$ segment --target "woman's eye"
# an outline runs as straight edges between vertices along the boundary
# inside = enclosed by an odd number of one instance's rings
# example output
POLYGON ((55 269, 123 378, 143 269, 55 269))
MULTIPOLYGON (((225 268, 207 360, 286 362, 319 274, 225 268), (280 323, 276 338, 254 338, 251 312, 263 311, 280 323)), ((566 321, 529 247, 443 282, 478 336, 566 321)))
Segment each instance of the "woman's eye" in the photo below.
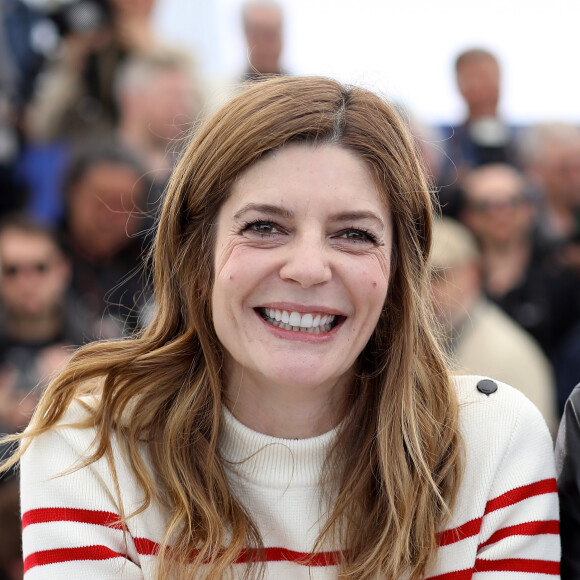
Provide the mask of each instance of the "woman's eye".
POLYGON ((370 233, 362 230, 354 229, 350 229, 342 232, 338 235, 339 238, 344 239, 351 241, 358 242, 370 242, 375 243, 376 241, 375 237, 370 233))
POLYGON ((268 235, 280 233, 280 229, 274 224, 270 222, 258 221, 246 225, 245 231, 253 232, 259 234, 263 236, 268 235))

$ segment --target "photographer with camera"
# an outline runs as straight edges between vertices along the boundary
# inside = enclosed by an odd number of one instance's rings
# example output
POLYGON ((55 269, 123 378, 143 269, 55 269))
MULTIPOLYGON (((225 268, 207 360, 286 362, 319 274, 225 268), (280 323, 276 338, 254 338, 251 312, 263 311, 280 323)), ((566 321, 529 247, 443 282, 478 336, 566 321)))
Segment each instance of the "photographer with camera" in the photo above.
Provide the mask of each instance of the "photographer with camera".
POLYGON ((46 143, 84 139, 87 135, 106 134, 115 128, 118 115, 114 94, 114 81, 119 65, 132 53, 153 50, 162 44, 153 31, 151 17, 155 0, 76 0, 51 14, 62 39, 57 55, 40 77, 27 115, 26 126, 28 137, 35 143, 46 143))

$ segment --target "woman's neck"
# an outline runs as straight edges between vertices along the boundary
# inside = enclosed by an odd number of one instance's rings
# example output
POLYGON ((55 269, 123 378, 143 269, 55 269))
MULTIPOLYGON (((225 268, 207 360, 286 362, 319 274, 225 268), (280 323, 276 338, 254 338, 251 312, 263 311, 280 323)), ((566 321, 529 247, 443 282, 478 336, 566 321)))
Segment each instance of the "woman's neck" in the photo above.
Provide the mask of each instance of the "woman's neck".
POLYGON ((331 430, 317 437, 298 439, 277 438, 254 431, 243 424, 224 407, 220 429, 219 449, 227 472, 236 478, 255 483, 260 487, 273 486, 279 489, 284 488, 291 484, 301 486, 319 486, 321 479, 321 474, 329 454, 336 440, 337 429, 331 430))
POLYGON ((257 381, 252 381, 245 377, 236 388, 232 386, 226 389, 225 404, 234 417, 252 430, 278 438, 293 439, 302 439, 318 436, 331 430, 338 424, 344 415, 344 401, 345 383, 344 379, 329 387, 325 385, 314 388, 297 387, 292 385, 263 385, 257 381))

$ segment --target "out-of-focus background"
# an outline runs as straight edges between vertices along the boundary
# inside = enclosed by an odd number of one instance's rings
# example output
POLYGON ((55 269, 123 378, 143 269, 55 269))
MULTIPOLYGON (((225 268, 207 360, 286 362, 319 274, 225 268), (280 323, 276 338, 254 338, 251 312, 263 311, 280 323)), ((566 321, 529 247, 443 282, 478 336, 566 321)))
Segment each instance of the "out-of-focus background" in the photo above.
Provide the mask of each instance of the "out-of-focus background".
MULTIPOLYGON (((408 0, 138 0, 0 0, 0 433, 13 434, 25 428, 44 388, 79 346, 94 340, 124 337, 147 326, 156 310, 143 257, 150 245, 168 180, 188 135, 195 132, 203 118, 242 89, 242 81, 259 81, 270 75, 325 75, 379 92, 394 103, 411 132, 431 185, 438 216, 434 230, 431 289, 434 313, 445 335, 443 346, 457 371, 491 376, 517 387, 537 405, 554 436, 567 396, 580 380, 580 74, 579 0, 489 0, 485 2, 408 0)), ((17 471, 0 478, 0 580, 22 580, 17 471)))
MULTIPOLYGON (((580 36, 577 32, 577 24, 580 20, 580 4, 575 0, 525 0, 474 2, 458 0, 404 0, 281 0, 285 15, 285 39, 282 61, 287 69, 296 74, 322 74, 384 91, 388 96, 399 99, 424 120, 436 123, 453 122, 462 116, 463 106, 455 88, 453 62, 459 51, 472 46, 482 46, 494 52, 501 62, 504 76, 501 110, 514 122, 523 124, 543 119, 564 119, 580 121, 580 75, 575 73, 580 52, 580 36)), ((159 30, 194 48, 204 72, 217 78, 235 74, 245 66, 246 52, 240 17, 241 0, 159 0, 154 17, 159 30)))

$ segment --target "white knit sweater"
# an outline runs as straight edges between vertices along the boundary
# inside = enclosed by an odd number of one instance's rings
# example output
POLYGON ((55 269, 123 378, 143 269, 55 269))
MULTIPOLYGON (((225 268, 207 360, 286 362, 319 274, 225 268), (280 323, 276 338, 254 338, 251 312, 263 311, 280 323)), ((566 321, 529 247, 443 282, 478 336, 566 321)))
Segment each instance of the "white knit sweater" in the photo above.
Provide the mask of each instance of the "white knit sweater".
MULTIPOLYGON (((520 392, 500 383, 498 391, 488 396, 475 389, 479 377, 461 377, 456 380, 460 408, 461 428, 466 446, 466 467, 451 524, 441 532, 435 568, 430 573, 429 580, 534 580, 559 578, 558 506, 550 435, 540 414, 520 392)), ((166 515, 154 505, 128 521, 128 538, 115 522, 119 513, 112 479, 105 459, 57 478, 87 454, 95 432, 63 426, 37 438, 21 461, 23 534, 26 580, 69 579, 129 580, 154 578, 155 552, 166 526, 166 515)), ((232 489, 257 523, 267 549, 266 579, 336 579, 339 552, 329 551, 308 565, 304 564, 324 519, 325 507, 321 504, 318 484, 321 466, 336 432, 305 440, 282 440, 256 433, 239 423, 230 413, 224 412, 224 427, 220 443, 232 489)), ((137 508, 143 496, 113 442, 125 513, 137 508)), ((63 424, 78 421, 84 412, 78 403, 69 409, 63 424)), ((241 578, 244 562, 234 564, 234 575, 241 578)))

